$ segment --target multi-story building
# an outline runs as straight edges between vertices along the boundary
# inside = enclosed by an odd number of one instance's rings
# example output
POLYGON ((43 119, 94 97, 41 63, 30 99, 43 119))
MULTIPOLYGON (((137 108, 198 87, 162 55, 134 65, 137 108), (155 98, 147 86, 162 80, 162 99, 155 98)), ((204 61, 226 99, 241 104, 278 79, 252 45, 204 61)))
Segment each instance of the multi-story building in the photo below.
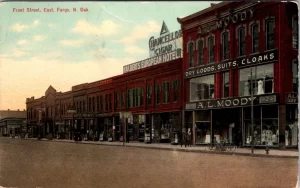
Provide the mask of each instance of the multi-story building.
POLYGON ((208 144, 214 138, 218 141, 225 139, 235 142, 241 141, 244 146, 250 145, 253 137, 255 146, 264 146, 268 145, 277 146, 283 145, 295 147, 298 143, 297 137, 298 133, 298 111, 297 107, 298 79, 298 12, 296 3, 269 2, 265 3, 238 2, 222 2, 183 18, 178 18, 183 33, 183 73, 184 77, 183 88, 186 88, 183 98, 185 106, 184 122, 193 131, 193 144, 208 144), (253 106, 253 112, 254 129, 252 135, 251 116, 251 106, 253 106), (253 98, 253 105, 250 104, 253 98))

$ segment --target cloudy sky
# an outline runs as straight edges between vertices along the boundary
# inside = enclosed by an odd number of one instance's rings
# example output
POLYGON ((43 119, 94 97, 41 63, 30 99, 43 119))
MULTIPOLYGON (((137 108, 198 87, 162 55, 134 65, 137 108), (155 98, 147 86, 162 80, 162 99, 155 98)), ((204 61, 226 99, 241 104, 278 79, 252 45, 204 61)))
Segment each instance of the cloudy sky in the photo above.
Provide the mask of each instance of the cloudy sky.
POLYGON ((73 85, 100 80, 115 75, 122 74, 124 64, 125 65, 149 58, 148 41, 151 36, 158 37, 164 19, 170 32, 179 30, 180 26, 177 21, 176 17, 183 17, 208 7, 211 2, 93 2, 59 2, 47 2, 43 3, 39 2, 8 2, 0 4, 0 110, 11 109, 26 109, 25 101, 27 97, 34 96, 38 98, 44 95, 47 88, 51 85, 58 91, 64 92, 70 90, 73 85), (41 12, 26 12, 26 8, 40 8, 41 12), (72 12, 58 12, 57 8, 68 9, 72 12), (53 8, 55 12, 44 12, 44 8, 53 8), (80 8, 87 8, 89 12, 80 12, 80 8), (17 12, 15 10, 24 8, 24 12, 17 12), (76 8, 77 12, 73 12, 73 8, 76 8))

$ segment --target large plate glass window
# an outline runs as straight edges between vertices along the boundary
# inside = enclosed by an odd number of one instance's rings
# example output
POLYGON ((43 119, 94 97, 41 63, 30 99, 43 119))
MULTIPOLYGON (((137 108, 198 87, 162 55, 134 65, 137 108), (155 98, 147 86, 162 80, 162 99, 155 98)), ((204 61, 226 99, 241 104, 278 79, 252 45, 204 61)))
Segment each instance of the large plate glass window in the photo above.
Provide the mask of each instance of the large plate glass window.
POLYGON ((262 65, 248 68, 240 69, 239 72, 239 96, 250 96, 253 91, 253 95, 258 95, 268 93, 273 93, 274 87, 273 81, 274 77, 273 64, 265 64, 267 65, 262 65), (252 85, 253 90, 252 92, 251 89, 251 83, 252 85), (252 70, 252 79, 251 76, 251 68, 252 70))
POLYGON ((229 83, 230 85, 229 76, 229 71, 225 72, 223 74, 223 98, 229 97, 229 83))
POLYGON ((206 76, 204 76, 190 79, 190 101, 197 101, 207 99, 213 99, 214 97, 214 74, 206 76))

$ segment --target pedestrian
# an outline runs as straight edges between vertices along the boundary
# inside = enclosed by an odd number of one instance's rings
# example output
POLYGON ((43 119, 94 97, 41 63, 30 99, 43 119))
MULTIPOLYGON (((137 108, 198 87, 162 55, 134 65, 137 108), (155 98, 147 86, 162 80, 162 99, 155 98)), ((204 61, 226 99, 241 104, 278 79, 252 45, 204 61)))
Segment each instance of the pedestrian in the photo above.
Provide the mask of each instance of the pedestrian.
POLYGON ((191 137, 191 131, 189 128, 188 130, 187 136, 188 146, 192 147, 191 146, 191 141, 192 137, 191 139, 192 135, 191 137))

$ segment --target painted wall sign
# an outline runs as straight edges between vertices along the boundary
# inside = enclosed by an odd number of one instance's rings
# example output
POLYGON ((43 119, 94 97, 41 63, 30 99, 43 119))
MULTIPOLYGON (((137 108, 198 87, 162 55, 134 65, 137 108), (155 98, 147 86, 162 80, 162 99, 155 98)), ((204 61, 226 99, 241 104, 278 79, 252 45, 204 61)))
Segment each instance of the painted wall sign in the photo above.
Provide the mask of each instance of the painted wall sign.
POLYGON ((228 70, 243 67, 254 66, 256 65, 269 63, 278 60, 278 51, 279 50, 275 49, 274 50, 265 52, 260 54, 250 55, 249 57, 239 58, 227 61, 224 61, 219 63, 209 64, 191 69, 185 71, 185 77, 188 78, 200 76, 228 70))
POLYGON ((254 11, 253 9, 250 9, 246 10, 239 12, 233 14, 224 18, 220 19, 216 22, 217 29, 225 27, 231 23, 236 24, 234 23, 242 22, 246 20, 252 19, 253 17, 254 11))
POLYGON ((286 93, 286 103, 291 104, 297 104, 298 102, 298 93, 290 92, 292 93, 286 93))
POLYGON ((176 50, 177 49, 181 49, 182 43, 182 31, 180 30, 170 33, 168 28, 164 21, 163 20, 162 29, 161 27, 160 37, 156 38, 153 35, 149 40, 149 49, 150 57, 152 57, 167 53, 169 53, 176 50))
POLYGON ((181 58, 181 49, 177 49, 176 51, 173 51, 169 53, 165 54, 161 54, 161 55, 150 58, 131 64, 123 66, 123 73, 131 72, 137 70, 143 69, 144 68, 149 67, 170 61, 180 58, 181 58))
MULTIPOLYGON (((251 98, 250 96, 246 96, 244 97, 236 97, 232 98, 220 99, 208 100, 190 103, 186 104, 185 108, 186 110, 199 109, 206 109, 219 108, 236 107, 247 106, 251 105, 251 98)), ((265 104, 268 103, 274 103, 278 102, 278 95, 276 94, 273 94, 269 95, 257 96, 253 96, 253 104, 256 105, 263 103, 265 104), (273 99, 271 100, 265 100, 267 99, 273 99)))

